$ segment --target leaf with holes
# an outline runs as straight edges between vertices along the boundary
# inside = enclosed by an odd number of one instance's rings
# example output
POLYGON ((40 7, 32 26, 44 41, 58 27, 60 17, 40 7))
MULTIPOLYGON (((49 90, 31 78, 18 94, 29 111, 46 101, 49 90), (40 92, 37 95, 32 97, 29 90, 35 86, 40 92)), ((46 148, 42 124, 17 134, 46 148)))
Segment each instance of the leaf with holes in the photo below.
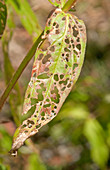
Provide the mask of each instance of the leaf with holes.
POLYGON ((5 3, 5 1, 4 0, 0 0, 0 39, 2 36, 3 32, 5 28, 7 15, 7 9, 5 3))
POLYGON ((84 58, 85 49, 86 43, 86 31, 84 23, 75 16, 68 13, 64 13, 61 9, 56 9, 48 20, 45 29, 44 34, 42 38, 47 38, 49 44, 46 50, 38 49, 35 56, 35 60, 33 66, 31 79, 26 92, 23 110, 22 122, 21 126, 17 129, 15 133, 11 153, 15 154, 19 147, 21 147, 26 139, 33 135, 37 133, 39 129, 53 119, 58 113, 63 103, 70 92, 78 77, 80 73, 84 58))

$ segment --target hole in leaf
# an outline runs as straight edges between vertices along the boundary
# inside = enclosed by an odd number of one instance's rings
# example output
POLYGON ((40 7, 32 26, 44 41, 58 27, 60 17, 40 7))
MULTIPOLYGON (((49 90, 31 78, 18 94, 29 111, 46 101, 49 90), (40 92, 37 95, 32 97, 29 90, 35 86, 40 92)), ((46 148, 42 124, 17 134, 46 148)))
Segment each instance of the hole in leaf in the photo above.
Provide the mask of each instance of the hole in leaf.
POLYGON ((63 17, 62 20, 66 20, 66 17, 63 17))
POLYGON ((77 66, 78 68, 78 64, 76 62, 73 66, 73 71, 77 66))
POLYGON ((38 99, 34 98, 31 98, 31 105, 36 105, 34 104, 38 103, 38 99))
POLYGON ((60 79, 63 79, 64 77, 64 75, 62 73, 60 76, 60 79))
POLYGON ((51 23, 51 18, 48 22, 49 27, 51 23))
POLYGON ((31 124, 34 125, 34 122, 32 120, 28 120, 27 123, 27 124, 31 124))
POLYGON ((54 106, 55 109, 57 109, 57 106, 54 106))
POLYGON ((67 63, 69 61, 67 57, 66 58, 67 63))
POLYGON ((74 42, 72 38, 71 43, 73 43, 74 42))
POLYGON ((45 112, 43 112, 42 111, 41 116, 45 116, 45 112))
POLYGON ((77 49, 81 50, 81 44, 79 44, 75 47, 77 47, 77 49))
POLYGON ((50 32, 50 30, 48 30, 47 29, 46 34, 49 34, 50 32))
POLYGON ((41 60, 43 58, 43 54, 42 53, 38 56, 38 60, 41 60))
POLYGON ((52 102, 59 103, 60 95, 59 96, 57 87, 54 87, 54 90, 51 91, 51 97, 52 95, 51 100, 54 101, 52 102))
POLYGON ((73 44, 72 46, 74 50, 75 45, 73 44))
POLYGON ((38 125, 36 125, 36 129, 40 127, 42 125, 40 124, 38 125))
POLYGON ((65 41, 68 45, 69 43, 69 39, 67 39, 69 38, 65 39, 65 41))
POLYGON ((36 78, 41 79, 48 79, 50 77, 46 74, 48 73, 45 73, 41 74, 36 78))
POLYGON ((76 37, 77 37, 78 33, 78 31, 77 31, 75 26, 71 28, 73 29, 73 36, 76 37))
POLYGON ((70 88, 71 87, 71 83, 69 83, 67 87, 70 88))
POLYGON ((45 72, 49 71, 49 69, 47 66, 44 71, 47 71, 45 72))
POLYGON ((58 23, 54 22, 53 25, 54 26, 58 23))
POLYGON ((69 23, 68 27, 71 28, 71 24, 69 23))
POLYGON ((55 50, 55 47, 53 46, 51 46, 49 50, 52 52, 56 51, 55 50))
POLYGON ((27 98, 30 98, 30 94, 29 93, 27 98))
POLYGON ((48 102, 51 100, 47 99, 45 100, 48 102))
POLYGON ((24 124, 20 127, 23 128, 24 128, 28 125, 24 124))
POLYGON ((66 87, 64 87, 60 90, 63 91, 64 91, 66 87))
POLYGON ((61 32, 58 30, 56 30, 56 34, 59 34, 61 32))
POLYGON ((68 67, 67 63, 65 66, 66 70, 68 67))
POLYGON ((78 55, 77 51, 75 50, 72 51, 77 55, 78 55))
MULTIPOLYGON (((43 83, 40 84, 41 89, 38 89, 36 90, 38 94, 37 98, 38 96, 38 99, 36 99, 36 102, 43 101, 44 98, 42 92, 46 90, 43 83)), ((42 106, 42 103, 41 104, 42 106)))
POLYGON ((64 48, 64 51, 67 52, 71 52, 70 49, 66 48, 64 48))
POLYGON ((78 42, 80 42, 80 38, 78 36, 77 41, 78 42))
POLYGON ((33 77, 36 77, 36 73, 35 74, 34 72, 33 77))
POLYGON ((67 85, 67 83, 69 79, 68 77, 65 81, 59 81, 59 84, 62 84, 67 85))
POLYGON ((52 104, 47 104, 42 107, 46 108, 52 106, 50 105, 52 104))
POLYGON ((57 29, 59 26, 59 24, 57 24, 56 27, 57 29))
POLYGON ((66 56, 69 58, 69 54, 67 52, 66 56))
POLYGON ((43 65, 44 64, 49 61, 48 59, 52 56, 49 54, 47 54, 42 61, 43 65))
POLYGON ((54 76, 54 80, 57 81, 59 80, 58 75, 59 74, 55 74, 54 76))

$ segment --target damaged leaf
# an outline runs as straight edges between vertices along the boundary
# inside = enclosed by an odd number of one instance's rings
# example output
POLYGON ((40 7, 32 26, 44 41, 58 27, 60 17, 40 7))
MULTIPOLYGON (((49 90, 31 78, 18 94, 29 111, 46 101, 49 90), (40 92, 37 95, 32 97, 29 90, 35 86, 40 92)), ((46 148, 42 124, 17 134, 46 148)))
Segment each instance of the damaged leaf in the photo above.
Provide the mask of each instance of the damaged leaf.
POLYGON ((25 96, 23 111, 21 119, 22 119, 22 123, 20 127, 16 131, 13 140, 12 148, 10 152, 14 155, 16 155, 17 151, 23 144, 26 139, 32 136, 38 132, 40 128, 46 124, 54 118, 58 113, 63 103, 70 92, 78 77, 80 73, 84 58, 85 49, 86 43, 86 31, 84 23, 75 16, 68 13, 64 13, 61 9, 56 9, 51 16, 47 21, 43 37, 41 38, 46 38, 49 44, 46 50, 37 49, 33 66, 31 79, 28 86, 25 96))

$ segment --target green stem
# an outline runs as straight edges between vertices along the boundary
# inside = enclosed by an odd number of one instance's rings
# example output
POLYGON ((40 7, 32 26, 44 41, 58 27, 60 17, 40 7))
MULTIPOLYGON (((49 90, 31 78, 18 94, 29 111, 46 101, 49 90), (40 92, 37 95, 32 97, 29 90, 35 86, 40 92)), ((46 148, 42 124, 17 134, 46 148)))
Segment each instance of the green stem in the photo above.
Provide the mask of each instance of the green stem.
POLYGON ((71 6, 73 6, 76 2, 78 0, 68 0, 66 4, 64 5, 62 9, 64 12, 68 12, 71 8, 71 6))
POLYGON ((44 40, 40 37, 43 35, 43 31, 37 40, 36 40, 32 47, 29 51, 25 58, 24 58, 22 62, 13 76, 8 85, 6 89, 0 99, 0 110, 2 109, 3 105, 5 102, 9 94, 19 78, 25 68, 29 62, 32 58, 36 51, 36 49, 40 43, 42 43, 44 40))

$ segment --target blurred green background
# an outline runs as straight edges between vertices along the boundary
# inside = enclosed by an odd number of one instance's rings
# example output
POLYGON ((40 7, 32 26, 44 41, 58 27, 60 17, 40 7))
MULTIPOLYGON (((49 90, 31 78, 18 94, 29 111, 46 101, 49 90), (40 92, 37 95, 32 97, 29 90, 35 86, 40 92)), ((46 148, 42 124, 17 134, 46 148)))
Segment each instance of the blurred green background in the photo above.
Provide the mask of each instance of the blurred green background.
MULTIPOLYGON (((0 170, 76 170, 109 170, 110 168, 110 112, 110 0, 79 0, 75 8, 76 8, 75 14, 86 23, 88 39, 85 60, 80 77, 69 95, 57 117, 48 124, 41 128, 38 134, 37 134, 29 140, 26 143, 19 151, 18 156, 15 158, 10 156, 8 152, 11 148, 12 141, 12 137, 16 128, 22 108, 23 99, 26 88, 31 75, 33 58, 21 76, 17 84, 11 93, 0 114, 0 170)), ((2 41, 0 43, 0 94, 2 94, 5 89, 6 85, 13 74, 14 70, 16 70, 36 38, 44 28, 48 15, 53 8, 53 6, 46 0, 7 0, 8 16, 7 24, 2 41)))

